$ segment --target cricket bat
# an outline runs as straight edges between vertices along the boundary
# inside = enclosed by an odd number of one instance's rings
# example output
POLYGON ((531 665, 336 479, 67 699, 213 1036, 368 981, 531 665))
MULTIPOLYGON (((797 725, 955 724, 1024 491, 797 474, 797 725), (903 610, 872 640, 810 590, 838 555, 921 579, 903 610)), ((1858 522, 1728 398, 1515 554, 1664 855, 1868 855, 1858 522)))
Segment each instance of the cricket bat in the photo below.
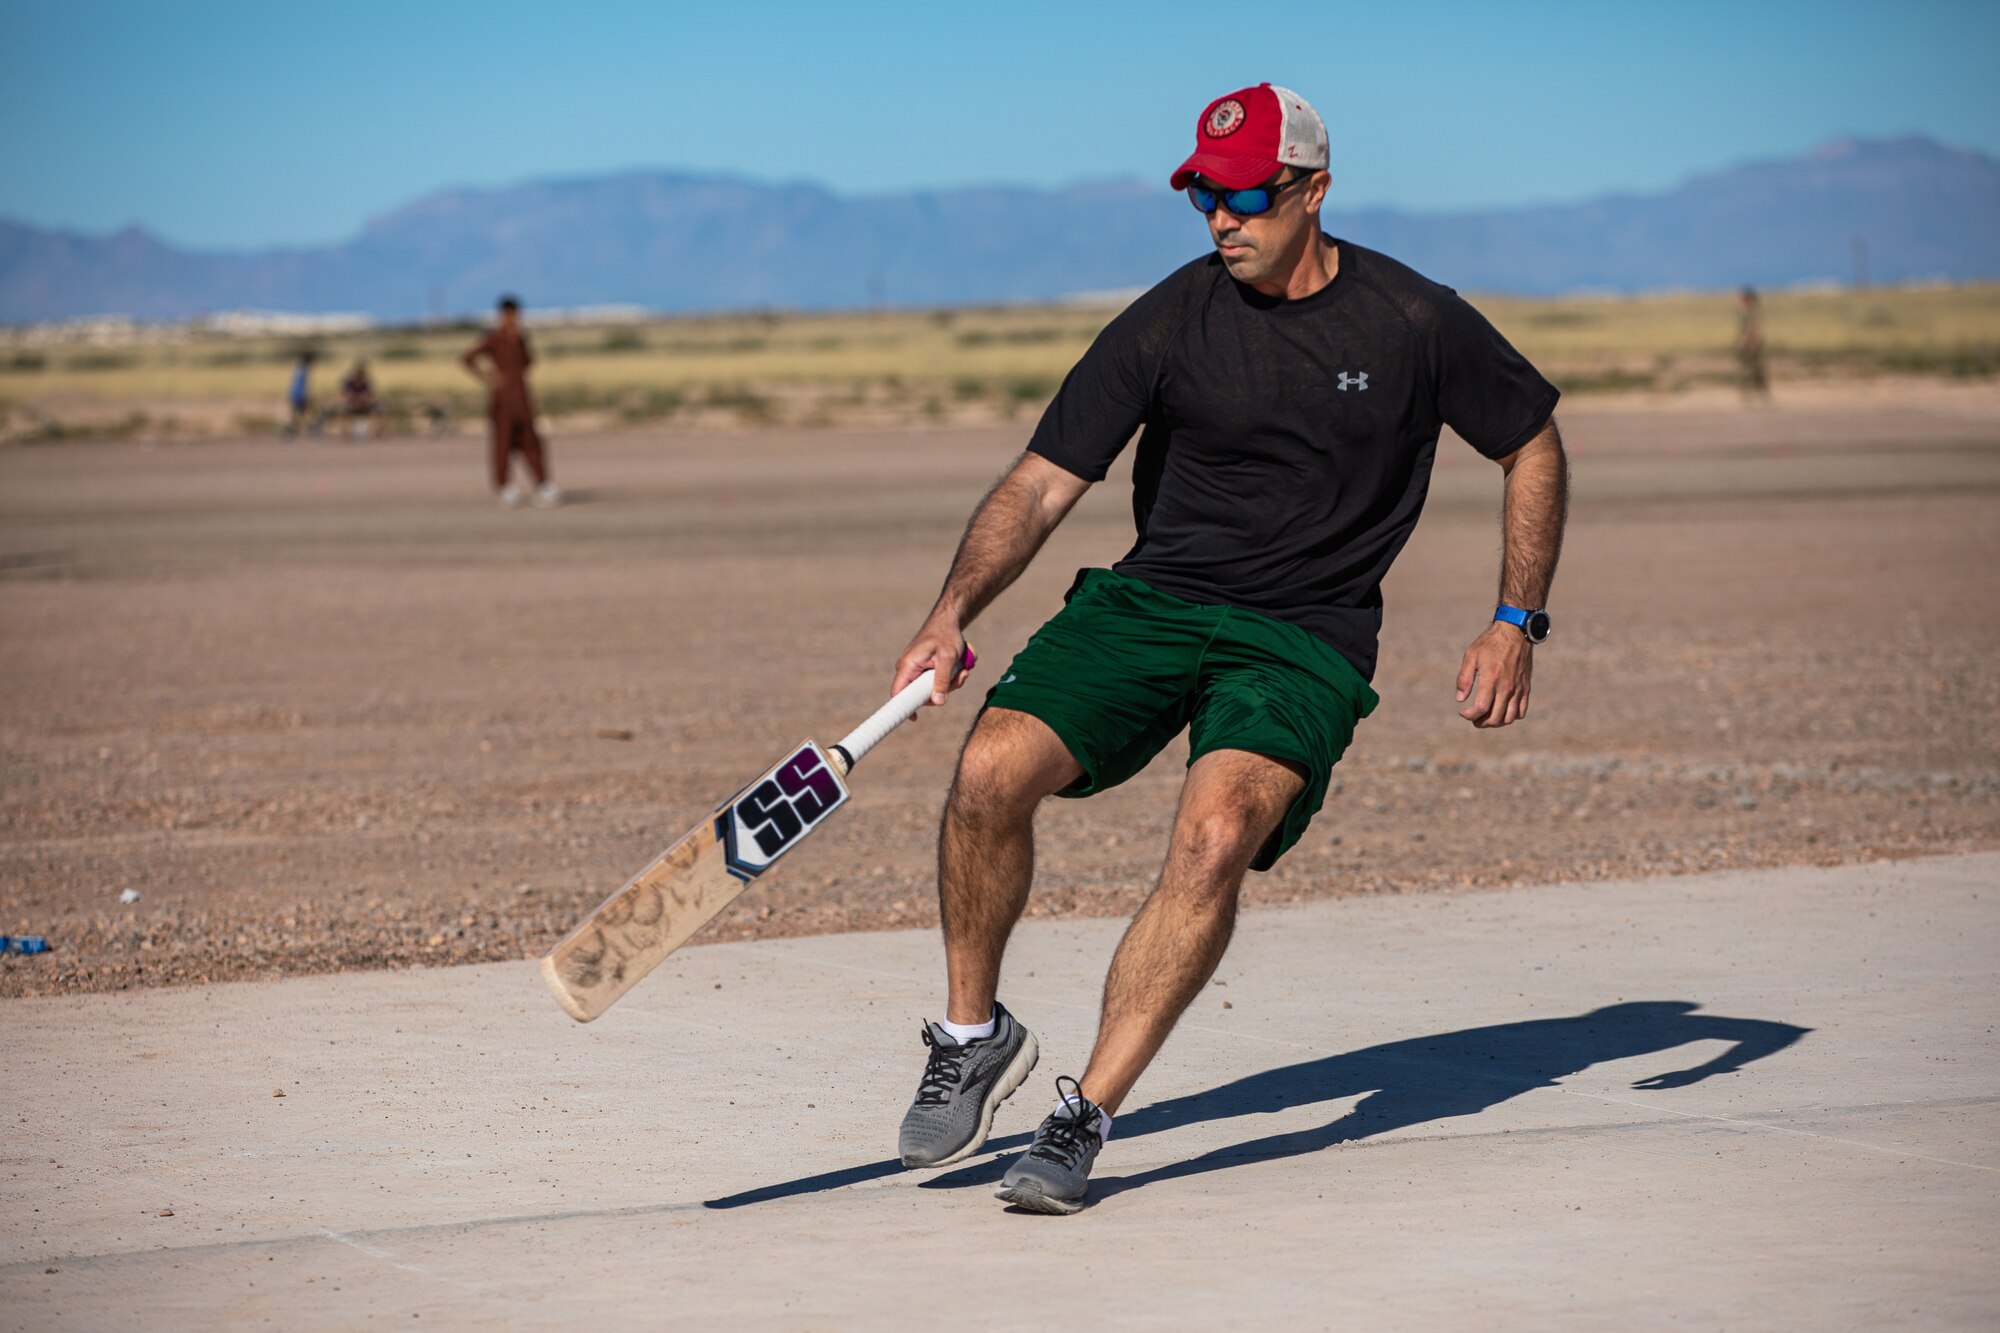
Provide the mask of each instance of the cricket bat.
MULTIPOLYGON (((924 672, 834 746, 822 747, 809 738, 728 800, 604 902, 541 959, 541 973, 559 1005, 579 1023, 597 1018, 849 798, 846 776, 863 756, 928 702, 934 688, 934 671, 924 672)), ((976 660, 968 644, 961 667, 968 671, 976 660)))

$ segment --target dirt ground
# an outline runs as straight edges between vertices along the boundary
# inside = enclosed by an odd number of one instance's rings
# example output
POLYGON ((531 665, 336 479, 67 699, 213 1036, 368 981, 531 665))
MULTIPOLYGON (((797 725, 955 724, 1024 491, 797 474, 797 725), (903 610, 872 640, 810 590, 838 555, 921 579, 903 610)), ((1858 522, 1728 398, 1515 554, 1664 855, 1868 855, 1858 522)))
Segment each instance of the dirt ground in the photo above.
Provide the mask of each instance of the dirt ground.
MULTIPOLYGON (((0 450, 0 933, 47 935, 52 952, 0 961, 0 996, 517 957, 536 952, 801 735, 833 740, 882 698, 892 659, 929 605, 968 509, 1027 435, 1020 426, 950 431, 624 434, 554 440, 556 466, 575 503, 556 511, 501 512, 483 490, 479 442, 75 444, 0 450)), ((1725 397, 1583 402, 1562 412, 1575 466, 1574 516, 1529 720, 1501 733, 1476 732, 1454 715, 1458 655, 1489 615, 1497 558, 1498 471, 1459 444, 1445 445, 1426 517, 1390 580, 1377 714, 1363 726, 1333 796, 1299 849, 1245 890, 1249 903, 2000 848, 2000 393, 1990 387, 1890 386, 1782 397, 1774 410, 1742 411, 1725 397)), ((813 933, 931 922, 933 821, 975 697, 965 694, 868 757, 851 807, 740 898, 701 938, 813 933)), ((1173 750, 1123 790, 1045 809, 1034 914, 1125 914, 1156 870, 1184 754, 1173 750)), ((1076 567, 1115 560, 1131 536, 1123 474, 1097 488, 974 634, 988 682, 1057 603, 1076 567)))

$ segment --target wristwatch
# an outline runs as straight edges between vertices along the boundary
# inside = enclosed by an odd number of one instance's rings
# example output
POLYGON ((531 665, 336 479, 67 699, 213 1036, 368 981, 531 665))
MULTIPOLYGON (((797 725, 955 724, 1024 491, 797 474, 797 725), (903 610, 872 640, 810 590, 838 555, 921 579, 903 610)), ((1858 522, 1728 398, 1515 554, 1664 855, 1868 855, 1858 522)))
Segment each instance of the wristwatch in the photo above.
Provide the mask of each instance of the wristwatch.
POLYGON ((1546 611, 1541 609, 1527 610, 1502 604, 1494 611, 1494 620, 1517 626, 1531 644, 1540 644, 1548 639, 1553 623, 1546 611))

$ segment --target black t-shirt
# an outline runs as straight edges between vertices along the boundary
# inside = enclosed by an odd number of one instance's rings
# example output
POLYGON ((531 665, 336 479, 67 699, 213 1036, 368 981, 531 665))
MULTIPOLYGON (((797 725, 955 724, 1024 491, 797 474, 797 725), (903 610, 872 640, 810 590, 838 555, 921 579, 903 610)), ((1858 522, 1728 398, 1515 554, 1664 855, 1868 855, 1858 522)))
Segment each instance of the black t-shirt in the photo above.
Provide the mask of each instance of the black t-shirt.
POLYGON ((1524 445, 1549 421, 1559 394, 1467 301, 1387 256, 1341 241, 1336 280, 1302 300, 1273 299, 1234 281, 1214 253, 1184 266, 1116 317, 1067 376, 1028 448, 1082 479, 1096 482, 1142 426, 1133 484, 1137 542, 1115 568, 1185 601, 1242 607, 1300 626, 1338 649, 1366 677, 1373 677, 1381 617, 1381 581, 1413 529, 1423 505, 1441 424, 1448 424, 1480 452, 1496 460, 1524 445))

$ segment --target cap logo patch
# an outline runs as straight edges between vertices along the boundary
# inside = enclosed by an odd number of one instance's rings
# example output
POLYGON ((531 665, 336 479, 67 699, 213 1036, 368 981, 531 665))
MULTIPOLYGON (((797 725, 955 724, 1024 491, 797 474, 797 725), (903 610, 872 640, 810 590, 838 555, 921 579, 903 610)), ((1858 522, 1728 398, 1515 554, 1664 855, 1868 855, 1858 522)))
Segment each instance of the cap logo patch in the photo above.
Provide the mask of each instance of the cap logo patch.
POLYGON ((1243 105, 1233 97, 1219 103, 1211 110, 1204 124, 1204 131, 1209 138, 1223 138, 1235 132, 1245 124, 1246 114, 1243 105))

